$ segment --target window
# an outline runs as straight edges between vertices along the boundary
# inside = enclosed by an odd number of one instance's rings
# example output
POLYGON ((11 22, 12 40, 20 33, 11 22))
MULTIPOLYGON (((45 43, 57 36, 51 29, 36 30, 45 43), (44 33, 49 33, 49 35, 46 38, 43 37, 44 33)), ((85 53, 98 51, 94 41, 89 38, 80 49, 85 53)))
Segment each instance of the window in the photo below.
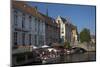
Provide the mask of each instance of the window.
POLYGON ((23 14, 22 19, 22 28, 26 27, 25 26, 25 14, 23 14))
POLYGON ((43 33, 43 22, 41 25, 41 33, 43 33))
POLYGON ((64 36, 62 36, 62 42, 64 42, 64 36))
POLYGON ((35 18, 35 21, 37 21, 37 18, 35 18))
POLYGON ((17 44, 17 32, 14 32, 14 46, 18 45, 17 44))
POLYGON ((17 25, 17 19, 18 21, 17 11, 14 11, 14 25, 18 26, 17 25))
POLYGON ((40 44, 43 45, 43 42, 42 35, 40 35, 40 44))
POLYGON ((29 16, 29 29, 31 29, 31 26, 32 18, 33 17, 29 16))
POLYGON ((38 35, 38 44, 41 45, 41 35, 38 35))
POLYGON ((31 45, 31 34, 29 34, 29 45, 31 45))
POLYGON ((36 46, 37 44, 37 35, 34 36, 35 44, 36 46))
POLYGON ((58 20, 58 24, 60 24, 60 20, 58 20))
POLYGON ((62 33, 64 33, 64 28, 62 26, 62 33))
POLYGON ((22 36, 22 43, 24 47, 25 44, 25 33, 23 33, 22 36))
POLYGON ((42 21, 38 19, 38 22, 42 21))
POLYGON ((32 16, 29 16, 29 22, 33 21, 32 20, 32 16))
POLYGON ((37 31, 37 18, 35 18, 35 31, 37 31))
POLYGON ((38 21, 38 33, 39 35, 40 27, 40 23, 38 21))
POLYGON ((43 34, 44 28, 44 26, 42 22, 42 30, 41 30, 43 34))

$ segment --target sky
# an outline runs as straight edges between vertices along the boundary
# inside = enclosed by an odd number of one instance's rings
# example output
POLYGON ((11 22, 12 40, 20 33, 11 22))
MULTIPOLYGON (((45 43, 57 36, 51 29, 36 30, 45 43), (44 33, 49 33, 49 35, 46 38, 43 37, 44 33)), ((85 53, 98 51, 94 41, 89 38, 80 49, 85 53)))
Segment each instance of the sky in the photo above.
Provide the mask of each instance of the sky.
POLYGON ((44 14, 46 14, 48 8, 48 16, 52 17, 56 19, 58 17, 56 16, 61 16, 66 19, 66 18, 70 20, 69 21, 73 24, 77 26, 78 30, 79 34, 81 30, 82 32, 82 29, 86 28, 90 29, 90 33, 93 35, 95 35, 95 31, 96 19, 95 15, 96 13, 95 14, 96 10, 95 6, 91 5, 93 6, 85 5, 79 5, 65 4, 50 3, 36 2, 27 2, 28 5, 33 6, 31 7, 37 6, 38 11, 44 14))

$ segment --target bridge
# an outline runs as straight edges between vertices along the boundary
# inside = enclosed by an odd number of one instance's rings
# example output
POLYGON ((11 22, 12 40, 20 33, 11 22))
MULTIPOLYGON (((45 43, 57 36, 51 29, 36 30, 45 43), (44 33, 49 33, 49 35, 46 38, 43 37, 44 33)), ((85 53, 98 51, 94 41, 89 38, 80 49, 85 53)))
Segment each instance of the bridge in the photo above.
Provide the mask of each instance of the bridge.
POLYGON ((82 48, 87 51, 95 51, 96 49, 94 48, 96 48, 94 44, 90 44, 82 43, 78 43, 73 45, 72 44, 72 48, 78 48, 76 47, 81 48, 82 48))

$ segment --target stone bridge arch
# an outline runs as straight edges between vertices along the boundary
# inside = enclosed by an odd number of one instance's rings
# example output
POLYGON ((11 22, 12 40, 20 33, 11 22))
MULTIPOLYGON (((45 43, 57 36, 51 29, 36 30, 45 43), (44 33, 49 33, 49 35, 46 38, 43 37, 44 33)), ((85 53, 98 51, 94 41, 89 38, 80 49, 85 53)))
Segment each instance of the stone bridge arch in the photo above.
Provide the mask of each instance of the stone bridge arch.
POLYGON ((80 44, 76 45, 73 45, 72 48, 79 47, 77 48, 82 48, 87 51, 95 51, 95 47, 91 47, 91 45, 87 44, 88 45, 84 44, 80 44))

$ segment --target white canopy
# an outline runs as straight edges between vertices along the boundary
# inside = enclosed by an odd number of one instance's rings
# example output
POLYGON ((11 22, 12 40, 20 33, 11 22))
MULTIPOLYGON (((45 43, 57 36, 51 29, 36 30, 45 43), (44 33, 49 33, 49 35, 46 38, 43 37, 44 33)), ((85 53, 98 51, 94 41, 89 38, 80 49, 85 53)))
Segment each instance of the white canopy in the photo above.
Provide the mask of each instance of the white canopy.
POLYGON ((43 45, 42 48, 50 47, 48 45, 43 45))
POLYGON ((56 52, 57 52, 57 50, 53 48, 48 48, 49 52, 53 51, 52 50, 56 52))
POLYGON ((39 48, 33 45, 32 48, 34 49, 36 49, 39 48))
POLYGON ((50 53, 53 49, 54 48, 52 48, 47 49, 49 50, 50 53))

